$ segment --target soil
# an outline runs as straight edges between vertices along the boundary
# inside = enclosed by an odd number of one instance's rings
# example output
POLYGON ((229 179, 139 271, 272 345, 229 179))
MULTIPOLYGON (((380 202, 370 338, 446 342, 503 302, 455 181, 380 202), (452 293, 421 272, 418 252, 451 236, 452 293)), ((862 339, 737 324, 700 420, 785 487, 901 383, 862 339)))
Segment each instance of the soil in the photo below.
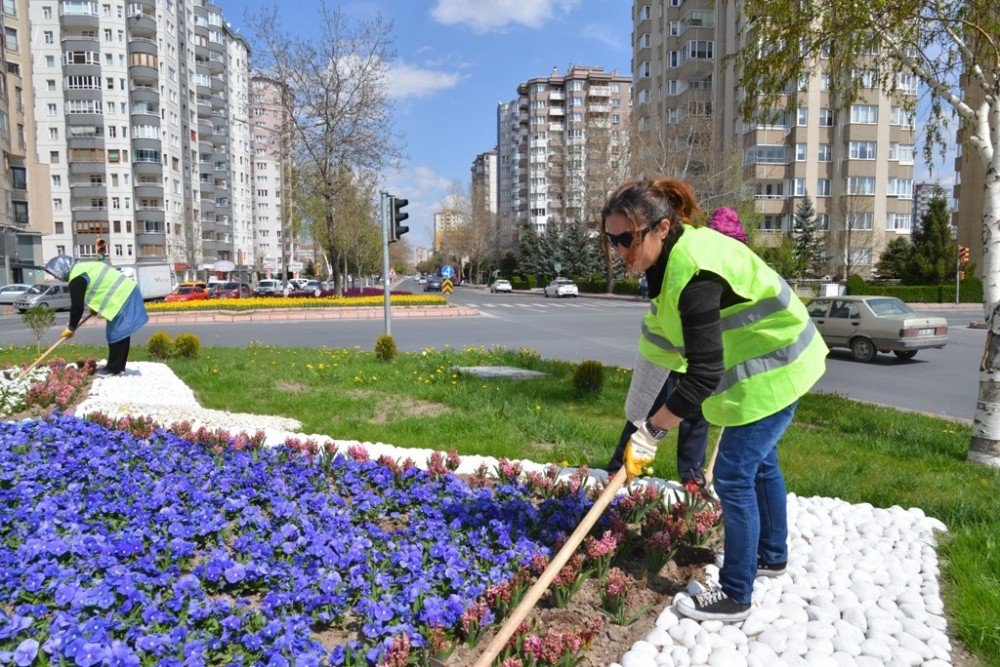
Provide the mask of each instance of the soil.
POLYGON ((353 390, 348 392, 351 397, 365 400, 374 406, 375 416, 368 421, 372 424, 385 424, 395 421, 396 416, 408 419, 415 417, 436 417, 450 412, 451 408, 444 404, 435 402, 396 396, 390 397, 378 392, 363 390, 353 390))
MULTIPOLYGON (((618 661, 634 642, 643 639, 655 627, 658 616, 670 603, 674 595, 685 588, 691 580, 705 581, 705 566, 714 561, 714 553, 709 550, 690 548, 681 551, 676 559, 669 562, 655 575, 648 576, 646 562, 643 558, 632 556, 614 564, 637 581, 636 589, 629 598, 628 606, 630 613, 637 616, 635 621, 626 626, 616 625, 612 619, 601 611, 601 583, 593 578, 588 579, 563 609, 554 608, 550 592, 546 594, 528 617, 534 633, 541 635, 550 630, 578 632, 588 618, 601 617, 604 621, 604 627, 595 637, 589 650, 585 651, 579 664, 584 667, 601 667, 618 661)), ((484 633, 474 647, 462 646, 445 661, 449 667, 467 667, 473 665, 502 625, 498 623, 493 630, 484 633)))
MULTIPOLYGON (((45 406, 33 406, 17 413, 12 414, 3 419, 6 421, 19 421, 25 419, 39 419, 47 416, 53 412, 58 407, 53 404, 45 406)), ((87 380, 82 384, 74 396, 73 400, 68 404, 63 412, 65 414, 74 414, 77 407, 88 397, 91 385, 93 380, 93 376, 88 376, 87 380)))
POLYGON ((305 392, 309 390, 308 386, 300 383, 282 380, 279 380, 275 385, 275 389, 280 392, 296 394, 305 392))

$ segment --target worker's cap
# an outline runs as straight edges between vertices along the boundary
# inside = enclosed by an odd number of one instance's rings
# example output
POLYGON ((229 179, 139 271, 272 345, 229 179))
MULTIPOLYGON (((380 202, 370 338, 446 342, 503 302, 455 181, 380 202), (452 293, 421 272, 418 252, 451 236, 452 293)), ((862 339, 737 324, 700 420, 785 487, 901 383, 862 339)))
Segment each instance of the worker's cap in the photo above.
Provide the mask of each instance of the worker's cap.
POLYGON ((46 263, 44 270, 58 279, 63 281, 67 280, 71 270, 76 261, 73 257, 66 255, 57 255, 46 263))

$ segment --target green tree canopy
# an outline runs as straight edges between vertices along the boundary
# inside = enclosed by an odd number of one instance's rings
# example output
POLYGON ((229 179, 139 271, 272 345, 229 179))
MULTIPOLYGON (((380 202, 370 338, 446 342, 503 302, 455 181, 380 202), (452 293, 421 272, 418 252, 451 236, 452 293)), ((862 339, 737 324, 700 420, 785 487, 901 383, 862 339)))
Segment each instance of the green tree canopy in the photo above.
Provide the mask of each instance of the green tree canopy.
POLYGON ((944 284, 954 279, 955 269, 956 244, 952 239, 949 213, 946 199, 937 195, 930 201, 927 213, 922 217, 919 228, 913 233, 913 248, 904 281, 909 284, 944 284))

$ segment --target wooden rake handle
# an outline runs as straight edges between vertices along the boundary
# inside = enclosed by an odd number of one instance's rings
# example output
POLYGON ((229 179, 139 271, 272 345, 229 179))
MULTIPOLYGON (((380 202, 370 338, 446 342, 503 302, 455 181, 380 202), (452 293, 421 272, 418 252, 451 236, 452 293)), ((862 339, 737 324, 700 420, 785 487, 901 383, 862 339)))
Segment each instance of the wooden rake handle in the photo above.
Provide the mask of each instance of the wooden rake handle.
MULTIPOLYGON (((15 381, 19 380, 35 368, 50 354, 69 338, 60 338, 45 351, 45 352, 28 367, 15 378, 15 381)), ((90 317, 89 312, 79 321, 78 328, 84 324, 90 317)))
POLYGON ((597 498, 591 509, 584 517, 563 546, 526 594, 524 598, 515 609, 475 663, 473 667, 489 667, 505 646, 512 635, 535 606, 559 572, 572 556, 580 544, 614 498, 627 479, 627 472, 624 465, 611 479, 608 485, 597 498))

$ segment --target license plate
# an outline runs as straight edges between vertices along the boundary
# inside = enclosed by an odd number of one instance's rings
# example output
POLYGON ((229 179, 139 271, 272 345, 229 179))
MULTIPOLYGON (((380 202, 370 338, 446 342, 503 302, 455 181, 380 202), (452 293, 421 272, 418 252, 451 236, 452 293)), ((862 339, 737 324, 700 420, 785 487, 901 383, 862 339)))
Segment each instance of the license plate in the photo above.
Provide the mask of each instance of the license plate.
POLYGON ((936 329, 934 328, 923 328, 918 330, 918 336, 931 336, 935 335, 936 329))

